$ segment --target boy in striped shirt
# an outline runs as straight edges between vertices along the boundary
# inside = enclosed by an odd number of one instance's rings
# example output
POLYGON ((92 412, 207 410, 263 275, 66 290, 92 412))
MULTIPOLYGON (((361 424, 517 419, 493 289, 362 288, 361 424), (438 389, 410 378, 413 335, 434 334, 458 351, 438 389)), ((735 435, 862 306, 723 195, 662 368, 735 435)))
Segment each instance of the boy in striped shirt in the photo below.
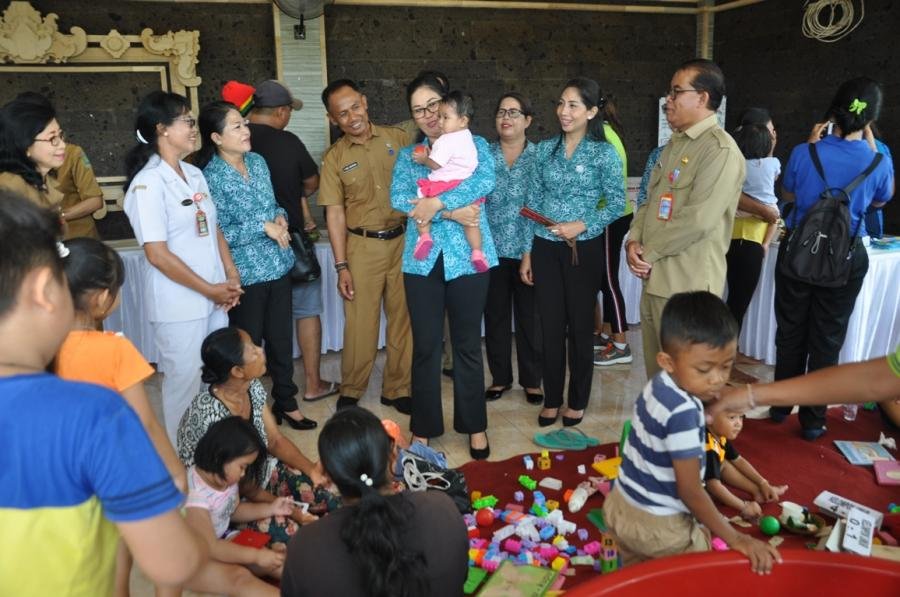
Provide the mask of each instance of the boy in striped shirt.
POLYGON ((705 430, 703 404, 715 398, 729 378, 736 352, 738 328, 728 308, 717 296, 705 291, 674 294, 666 304, 661 317, 660 336, 662 351, 657 354, 657 362, 663 370, 651 379, 636 402, 617 483, 603 505, 605 520, 616 540, 625 565, 678 553, 710 550, 710 533, 722 538, 731 548, 747 556, 754 571, 763 574, 770 573, 774 560, 781 561, 777 550, 769 545, 733 529, 717 510, 703 487, 705 430))

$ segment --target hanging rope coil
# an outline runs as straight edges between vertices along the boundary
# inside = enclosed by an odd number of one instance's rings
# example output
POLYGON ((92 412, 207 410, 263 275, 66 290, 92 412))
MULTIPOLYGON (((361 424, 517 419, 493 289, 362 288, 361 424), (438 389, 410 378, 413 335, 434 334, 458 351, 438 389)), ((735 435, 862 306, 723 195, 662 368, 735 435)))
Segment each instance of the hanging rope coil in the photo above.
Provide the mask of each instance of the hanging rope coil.
POLYGON ((855 19, 855 10, 852 0, 807 0, 803 19, 802 32, 805 37, 827 43, 834 43, 845 37, 858 27, 864 16, 864 0, 860 0, 859 16, 855 19))

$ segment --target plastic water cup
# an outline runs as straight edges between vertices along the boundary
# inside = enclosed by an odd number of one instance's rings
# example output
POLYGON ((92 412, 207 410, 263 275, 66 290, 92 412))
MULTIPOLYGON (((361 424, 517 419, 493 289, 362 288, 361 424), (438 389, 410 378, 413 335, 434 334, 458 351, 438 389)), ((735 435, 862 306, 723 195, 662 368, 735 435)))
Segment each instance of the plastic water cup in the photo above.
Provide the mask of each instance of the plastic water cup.
POLYGON ((851 422, 856 420, 859 404, 846 404, 842 406, 843 414, 843 419, 846 421, 851 422))

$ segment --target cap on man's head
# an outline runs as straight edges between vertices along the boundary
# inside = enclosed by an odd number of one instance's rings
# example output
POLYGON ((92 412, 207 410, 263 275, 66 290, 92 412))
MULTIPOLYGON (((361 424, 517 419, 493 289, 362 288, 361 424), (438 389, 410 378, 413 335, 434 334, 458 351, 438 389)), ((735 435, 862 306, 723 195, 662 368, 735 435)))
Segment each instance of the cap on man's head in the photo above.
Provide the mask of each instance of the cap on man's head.
POLYGON ((255 88, 249 85, 234 80, 230 80, 224 85, 221 91, 221 96, 223 100, 235 105, 238 109, 242 116, 246 116, 254 104, 254 98, 255 88))
POLYGON ((300 110, 304 103, 299 99, 294 97, 288 88, 278 81, 272 80, 267 80, 257 84, 255 92, 255 105, 258 107, 276 107, 290 105, 293 110, 300 110))

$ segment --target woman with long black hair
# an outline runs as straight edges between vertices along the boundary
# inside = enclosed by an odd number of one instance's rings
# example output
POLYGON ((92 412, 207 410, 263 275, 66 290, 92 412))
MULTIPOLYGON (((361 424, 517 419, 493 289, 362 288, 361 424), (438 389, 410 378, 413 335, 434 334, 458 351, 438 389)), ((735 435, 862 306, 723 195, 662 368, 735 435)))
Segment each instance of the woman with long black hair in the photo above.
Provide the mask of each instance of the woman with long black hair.
POLYGON ((451 498, 443 492, 431 491, 413 493, 396 491, 391 473, 394 453, 393 443, 378 418, 368 411, 357 407, 349 407, 337 412, 324 426, 318 440, 318 450, 325 473, 340 491, 344 506, 326 517, 301 528, 290 542, 281 585, 283 596, 315 595, 366 596, 379 597, 460 596, 467 575, 468 541, 465 526, 451 498))

